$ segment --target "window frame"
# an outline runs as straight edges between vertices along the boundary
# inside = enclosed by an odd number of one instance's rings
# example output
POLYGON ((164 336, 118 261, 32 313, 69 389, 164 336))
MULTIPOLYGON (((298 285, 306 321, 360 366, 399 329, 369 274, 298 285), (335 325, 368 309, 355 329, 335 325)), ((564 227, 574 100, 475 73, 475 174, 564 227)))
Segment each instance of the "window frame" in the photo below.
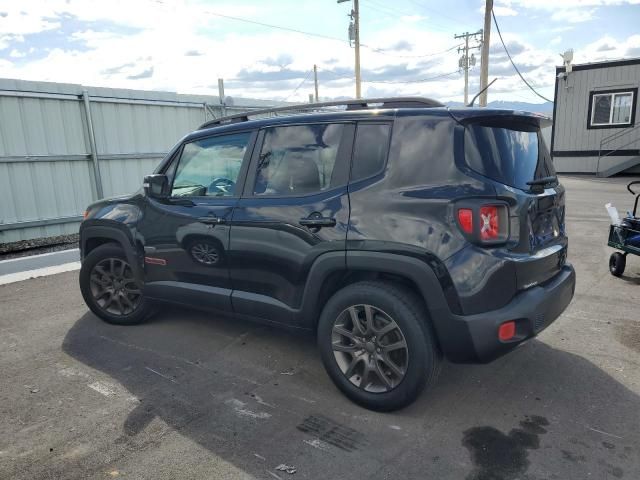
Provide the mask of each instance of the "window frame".
POLYGON ((356 122, 352 120, 343 121, 329 120, 324 121, 312 121, 291 123, 271 125, 263 127, 259 130, 258 137, 255 144, 248 169, 241 198, 260 199, 264 200, 305 198, 320 195, 324 195, 330 192, 334 192, 338 189, 346 187, 349 180, 351 160, 351 154, 355 136, 356 122), (335 124, 344 126, 344 131, 336 156, 334 170, 340 165, 343 170, 340 175, 338 184, 325 190, 298 195, 271 195, 255 194, 254 191, 260 154, 264 145, 265 133, 268 129, 312 125, 324 125, 327 124, 335 124))
POLYGON ((221 132, 209 135, 200 136, 183 140, 178 149, 176 150, 171 159, 162 169, 162 173, 168 175, 169 170, 174 169, 174 173, 168 186, 169 195, 168 200, 197 199, 206 199, 210 200, 221 199, 239 199, 242 191, 247 174, 248 166, 256 144, 257 130, 253 129, 244 129, 230 132, 221 132), (226 137, 241 134, 249 133, 249 137, 246 150, 242 160, 236 183, 236 193, 231 196, 211 196, 213 195, 198 196, 194 195, 190 196, 171 196, 175 179, 175 173, 179 165, 184 149, 187 144, 203 140, 220 137, 226 137))
POLYGON ((589 105, 588 109, 589 115, 587 121, 587 129, 599 129, 622 128, 634 127, 635 122, 638 87, 635 88, 612 89, 606 90, 594 90, 590 92, 589 99, 589 105), (595 97, 608 95, 611 99, 611 106, 609 114, 609 120, 613 120, 614 100, 616 95, 621 95, 623 94, 631 94, 631 113, 629 122, 619 123, 593 123, 595 112, 595 97))
POLYGON ((349 178, 349 184, 358 184, 361 182, 369 180, 382 174, 386 170, 390 153, 393 134, 394 122, 386 120, 374 121, 376 120, 364 120, 362 121, 358 121, 355 129, 350 159, 349 178), (353 179, 352 175, 356 143, 358 127, 362 125, 378 125, 380 124, 389 126, 389 135, 387 139, 386 153, 382 167, 374 173, 358 179, 353 179))

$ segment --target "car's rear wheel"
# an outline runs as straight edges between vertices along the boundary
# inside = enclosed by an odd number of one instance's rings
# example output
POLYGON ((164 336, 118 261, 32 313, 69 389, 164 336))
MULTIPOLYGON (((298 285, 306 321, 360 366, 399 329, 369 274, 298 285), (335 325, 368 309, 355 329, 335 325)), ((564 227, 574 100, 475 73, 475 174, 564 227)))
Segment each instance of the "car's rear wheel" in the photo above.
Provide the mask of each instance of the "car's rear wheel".
POLYGON ((626 256, 618 252, 614 252, 610 257, 609 262, 609 266, 611 274, 618 277, 623 274, 626 266, 626 256))
POLYGON ((89 253, 83 262, 80 273, 80 287, 84 300, 93 313, 109 323, 124 325, 130 325, 140 323, 145 320, 149 313, 148 302, 145 298, 141 286, 136 283, 131 267, 122 249, 114 244, 106 244, 98 247, 89 253))
POLYGON ((439 368, 440 354, 434 337, 428 323, 428 316, 422 303, 412 292, 394 284, 383 282, 360 282, 346 287, 335 294, 326 305, 319 320, 318 331, 318 343, 325 368, 337 387, 353 401, 367 408, 382 411, 396 410, 413 402, 427 384, 434 381, 439 368))

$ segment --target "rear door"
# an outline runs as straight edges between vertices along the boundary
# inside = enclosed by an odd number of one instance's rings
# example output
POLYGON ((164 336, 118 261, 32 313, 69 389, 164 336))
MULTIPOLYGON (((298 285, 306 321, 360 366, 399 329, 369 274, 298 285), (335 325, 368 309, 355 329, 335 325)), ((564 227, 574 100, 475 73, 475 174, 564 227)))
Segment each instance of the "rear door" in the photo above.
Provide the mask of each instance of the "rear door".
POLYGON ((347 185, 354 127, 353 123, 311 123, 300 125, 275 126, 261 130, 248 173, 243 195, 233 212, 230 243, 230 272, 233 289, 232 301, 235 314, 262 318, 287 324, 297 323, 296 310, 300 307, 305 284, 312 264, 320 255, 330 254, 344 257, 346 235, 349 218, 349 205, 347 185))
POLYGON ((493 180, 497 195, 508 200, 510 211, 510 251, 526 255, 517 269, 518 286, 522 288, 544 281, 557 273, 566 261, 567 240, 565 228, 565 188, 557 181, 541 185, 532 185, 527 183, 556 176, 555 171, 546 145, 535 120, 526 118, 511 117, 507 119, 496 119, 476 120, 465 127, 465 159, 468 167, 493 180))

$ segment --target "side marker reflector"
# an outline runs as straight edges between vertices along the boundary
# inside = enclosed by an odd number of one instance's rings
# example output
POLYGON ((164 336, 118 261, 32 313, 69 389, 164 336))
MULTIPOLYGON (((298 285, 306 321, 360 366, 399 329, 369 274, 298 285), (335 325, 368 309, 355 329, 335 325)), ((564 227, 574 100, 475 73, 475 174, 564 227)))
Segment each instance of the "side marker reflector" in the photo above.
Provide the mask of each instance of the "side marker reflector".
POLYGON ((506 341, 510 340, 515 336, 516 332, 516 328, 515 321, 509 321, 500 325, 498 333, 498 336, 501 341, 506 341))
POLYGON ((166 266, 167 262, 165 259, 153 257, 146 257, 146 255, 144 259, 146 264, 148 264, 166 266))

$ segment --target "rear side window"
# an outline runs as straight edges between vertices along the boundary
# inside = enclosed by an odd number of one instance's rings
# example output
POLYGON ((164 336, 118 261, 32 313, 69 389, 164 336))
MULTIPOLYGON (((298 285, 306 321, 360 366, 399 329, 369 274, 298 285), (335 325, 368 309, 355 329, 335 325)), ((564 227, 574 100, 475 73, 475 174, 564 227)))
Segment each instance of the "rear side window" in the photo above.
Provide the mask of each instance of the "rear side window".
POLYGON ((388 151, 391 128, 389 124, 370 124, 362 123, 358 125, 355 139, 352 163, 351 181, 354 181, 369 177, 378 173, 382 170, 385 164, 388 151))
POLYGON ((254 195, 276 196, 303 195, 320 192, 336 186, 337 180, 334 172, 338 170, 336 163, 345 128, 345 124, 310 124, 306 125, 274 127, 265 130, 265 137, 259 160, 254 188, 254 195))
POLYGON ((465 159, 468 166, 482 175, 507 185, 524 190, 531 189, 527 182, 556 174, 547 148, 537 126, 524 124, 508 128, 497 126, 487 126, 470 124, 466 127, 465 136, 465 159))

